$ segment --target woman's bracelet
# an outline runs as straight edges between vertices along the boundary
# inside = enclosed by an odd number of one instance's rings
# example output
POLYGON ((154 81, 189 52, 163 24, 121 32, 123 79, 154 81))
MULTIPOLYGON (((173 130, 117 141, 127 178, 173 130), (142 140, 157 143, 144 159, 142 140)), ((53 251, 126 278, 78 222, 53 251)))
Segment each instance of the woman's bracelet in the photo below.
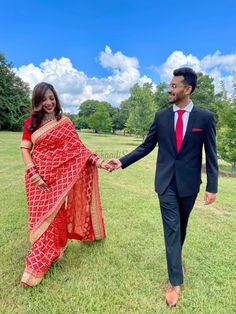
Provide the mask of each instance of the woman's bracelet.
POLYGON ((35 166, 33 162, 26 165, 26 170, 34 166, 35 166))
POLYGON ((37 173, 31 177, 30 178, 33 183, 36 183, 41 180, 41 178, 39 174, 37 173))
POLYGON ((105 161, 103 159, 99 159, 97 162, 97 167, 100 168, 101 168, 101 164, 105 161))
POLYGON ((26 173, 31 177, 33 177, 36 173, 37 175, 37 171, 35 166, 31 166, 30 168, 26 169, 26 173))
POLYGON ((26 166, 26 172, 29 176, 31 181, 34 183, 36 183, 41 180, 41 176, 37 173, 37 170, 34 164, 35 163, 31 163, 27 165, 26 166))

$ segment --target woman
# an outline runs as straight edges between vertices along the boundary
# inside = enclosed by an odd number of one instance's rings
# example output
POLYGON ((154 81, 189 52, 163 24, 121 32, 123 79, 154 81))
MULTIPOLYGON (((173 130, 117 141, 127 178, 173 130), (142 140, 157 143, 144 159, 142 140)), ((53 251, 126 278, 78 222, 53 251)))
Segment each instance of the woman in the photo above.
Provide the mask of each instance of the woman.
POLYGON ((61 258, 66 247, 68 239, 76 239, 82 241, 91 241, 100 240, 106 237, 99 192, 97 166, 106 170, 106 163, 86 148, 80 140, 71 121, 66 117, 62 115, 62 111, 58 97, 54 87, 50 84, 43 82, 35 86, 32 97, 32 114, 25 122, 21 146, 23 160, 26 166, 26 190, 29 212, 30 238, 32 247, 26 258, 26 268, 22 277, 21 283, 32 287, 39 284, 52 262, 61 258))

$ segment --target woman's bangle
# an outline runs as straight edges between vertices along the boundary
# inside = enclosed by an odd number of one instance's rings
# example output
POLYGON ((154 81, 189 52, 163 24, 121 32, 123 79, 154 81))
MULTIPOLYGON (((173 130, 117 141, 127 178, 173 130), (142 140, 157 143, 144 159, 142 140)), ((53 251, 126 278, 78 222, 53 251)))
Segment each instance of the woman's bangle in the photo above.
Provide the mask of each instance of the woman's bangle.
POLYGON ((100 168, 101 168, 101 166, 104 161, 103 159, 99 159, 97 162, 97 167, 100 168))
POLYGON ((36 183, 41 180, 41 176, 37 173, 37 170, 34 164, 35 163, 31 163, 27 165, 26 166, 26 172, 29 176, 31 181, 34 183, 36 183))
POLYGON ((39 174, 37 173, 31 177, 30 178, 33 183, 36 183, 41 180, 41 178, 39 174))
POLYGON ((30 177, 35 176, 33 175, 37 174, 37 171, 35 167, 32 167, 28 169, 27 168, 26 172, 30 177))
POLYGON ((35 166, 32 166, 26 169, 26 173, 31 177, 35 175, 36 173, 37 175, 37 171, 35 166))
POLYGON ((26 165, 26 170, 34 166, 35 166, 33 162, 26 165))

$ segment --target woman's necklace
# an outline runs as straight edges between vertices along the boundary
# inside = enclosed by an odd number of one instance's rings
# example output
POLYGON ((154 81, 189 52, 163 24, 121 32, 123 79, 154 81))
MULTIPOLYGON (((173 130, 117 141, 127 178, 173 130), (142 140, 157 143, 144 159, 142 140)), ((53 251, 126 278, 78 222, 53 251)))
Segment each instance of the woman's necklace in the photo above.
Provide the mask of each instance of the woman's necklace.
POLYGON ((41 125, 42 124, 44 124, 54 119, 55 117, 55 113, 53 112, 51 113, 45 113, 43 117, 41 125))

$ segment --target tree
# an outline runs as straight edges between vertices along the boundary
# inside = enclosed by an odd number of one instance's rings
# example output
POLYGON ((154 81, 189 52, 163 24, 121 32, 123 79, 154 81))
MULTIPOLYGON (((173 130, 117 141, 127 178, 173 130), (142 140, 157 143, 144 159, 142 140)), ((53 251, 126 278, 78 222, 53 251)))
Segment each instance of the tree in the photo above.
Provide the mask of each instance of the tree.
MULTIPOLYGON (((81 118, 77 115, 79 114, 73 114, 66 112, 64 112, 64 116, 65 115, 70 118, 70 119, 74 125, 76 129, 80 129, 85 128, 83 124, 83 117, 81 118)), ((87 123, 86 121, 86 125, 87 127, 87 123)))
POLYGON ((159 110, 165 108, 169 106, 169 103, 167 95, 167 84, 164 82, 156 86, 156 92, 154 94, 154 99, 156 110, 159 110))
POLYGON ((12 70, 12 64, 7 62, 7 61, 3 54, 0 53, 0 130, 11 130, 13 131, 20 130, 27 115, 29 115, 30 102, 29 93, 29 89, 28 85, 21 80, 12 70))
POLYGON ((236 98, 236 72, 234 69, 232 73, 233 77, 233 82, 232 80, 233 85, 233 89, 232 100, 235 100, 236 98))
POLYGON ((221 158, 232 165, 232 172, 236 174, 236 99, 232 104, 228 106, 220 116, 219 120, 221 128, 218 132, 217 143, 218 150, 220 157, 221 158))
POLYGON ((201 73, 198 73, 198 77, 197 86, 195 90, 191 96, 193 103, 203 108, 208 109, 214 112, 215 113, 217 113, 217 110, 215 102, 214 103, 215 97, 215 89, 213 81, 213 78, 210 77, 201 73))
POLYGON ((225 86, 225 81, 224 80, 220 80, 221 93, 224 100, 227 100, 227 94, 225 86))
POLYGON ((96 108, 99 102, 96 100, 87 100, 82 103, 81 104, 79 110, 79 115, 78 113, 79 118, 78 121, 80 121, 79 124, 80 128, 81 126, 84 128, 89 128, 88 121, 87 121, 90 116, 96 111, 96 108))
POLYGON ((76 120, 75 118, 74 124, 76 129, 87 129, 89 128, 87 119, 83 116, 81 116, 81 117, 77 115, 76 120))
POLYGON ((88 124, 91 129, 94 129, 95 133, 103 132, 106 133, 111 132, 112 124, 110 116, 108 112, 107 111, 107 107, 103 104, 98 104, 96 108, 96 110, 88 119, 88 124))
POLYGON ((130 110, 128 119, 126 124, 126 128, 128 132, 133 133, 137 135, 141 135, 144 138, 153 120, 155 109, 154 100, 154 96, 152 90, 152 84, 146 83, 141 87, 136 83, 131 90, 131 95, 129 99, 131 108, 130 110))
POLYGON ((121 110, 119 109, 121 108, 117 108, 113 107, 111 119, 112 123, 112 131, 114 134, 116 130, 123 130, 125 121, 124 121, 121 110))
MULTIPOLYGON (((88 120, 96 111, 98 106, 103 105, 104 110, 106 110, 113 122, 113 116, 117 114, 117 110, 109 103, 104 101, 92 100, 86 100, 80 105, 79 114, 79 118, 76 124, 82 128, 89 128, 89 125, 88 120)), ((113 133, 116 129, 116 125, 117 123, 114 117, 114 124, 112 121, 112 125, 113 133)))
POLYGON ((132 106, 132 104, 130 98, 121 102, 119 110, 119 121, 120 127, 119 129, 124 131, 124 136, 125 134, 126 129, 125 127, 129 116, 130 110, 132 106))
POLYGON ((104 106, 104 107, 108 113, 111 119, 111 123, 112 131, 114 134, 116 130, 118 130, 122 129, 122 120, 121 122, 120 112, 119 108, 113 107, 110 103, 103 101, 101 102, 99 102, 99 104, 104 106))
POLYGON ((220 93, 215 94, 215 89, 213 81, 213 78, 211 78, 207 75, 203 75, 202 73, 198 73, 198 81, 196 89, 192 95, 191 96, 192 101, 193 99, 193 103, 203 108, 207 109, 215 113, 217 123, 218 125, 219 116, 224 108, 225 104, 227 101, 227 95, 225 90, 224 89, 224 83, 221 83, 222 92, 220 93))
POLYGON ((96 100, 88 100, 84 101, 84 102, 80 104, 79 112, 79 116, 89 117, 91 115, 96 111, 96 107, 99 102, 96 100))

